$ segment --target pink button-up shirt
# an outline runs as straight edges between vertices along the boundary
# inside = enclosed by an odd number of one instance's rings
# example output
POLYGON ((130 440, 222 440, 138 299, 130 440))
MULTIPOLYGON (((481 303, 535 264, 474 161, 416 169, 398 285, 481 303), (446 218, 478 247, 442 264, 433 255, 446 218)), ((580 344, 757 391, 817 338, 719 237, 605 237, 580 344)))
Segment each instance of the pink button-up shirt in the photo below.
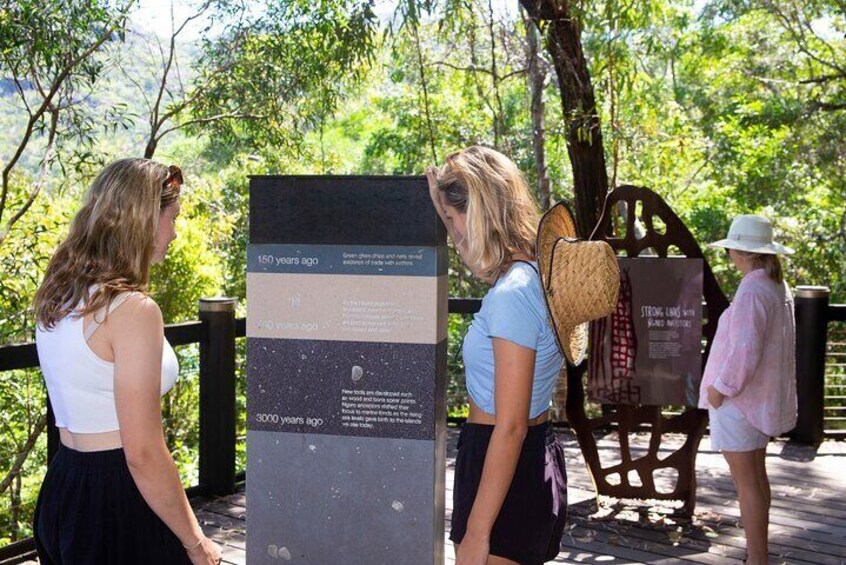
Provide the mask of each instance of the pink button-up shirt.
POLYGON ((734 404, 752 426, 771 436, 777 436, 795 427, 797 415, 797 404, 795 370, 795 326, 793 297, 786 283, 779 285, 770 279, 763 269, 756 269, 745 275, 730 306, 721 316, 701 383, 699 408, 709 408, 707 389, 712 385, 727 397, 724 401, 734 404))

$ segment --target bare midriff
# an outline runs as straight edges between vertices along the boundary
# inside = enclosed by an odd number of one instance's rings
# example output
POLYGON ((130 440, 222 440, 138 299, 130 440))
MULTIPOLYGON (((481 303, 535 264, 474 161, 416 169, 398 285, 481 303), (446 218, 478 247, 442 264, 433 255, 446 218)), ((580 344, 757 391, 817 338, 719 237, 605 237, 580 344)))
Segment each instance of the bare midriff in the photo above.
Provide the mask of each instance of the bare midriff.
MULTIPOLYGON (((468 423, 488 425, 496 425, 496 419, 495 415, 485 412, 473 402, 472 398, 468 397, 469 407, 470 407, 469 416, 467 420, 468 423)), ((549 417, 549 412, 545 410, 542 414, 532 419, 528 420, 528 425, 531 426, 537 425, 548 421, 549 417)))
POLYGON ((121 448, 122 444, 119 430, 97 433, 76 433, 72 432, 66 428, 59 428, 60 442, 65 446, 76 451, 89 452, 102 451, 121 448))

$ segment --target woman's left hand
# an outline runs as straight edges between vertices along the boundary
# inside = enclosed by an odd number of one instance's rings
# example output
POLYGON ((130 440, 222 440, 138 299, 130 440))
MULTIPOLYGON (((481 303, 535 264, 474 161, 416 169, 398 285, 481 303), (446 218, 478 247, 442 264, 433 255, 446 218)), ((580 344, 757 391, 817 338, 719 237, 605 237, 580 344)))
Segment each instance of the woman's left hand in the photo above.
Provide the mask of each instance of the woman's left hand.
POLYGON ((464 537, 458 547, 455 565, 486 565, 488 559, 490 548, 488 539, 473 535, 468 532, 464 537))
POLYGON ((707 390, 708 400, 709 404, 715 409, 720 408, 725 398, 726 397, 713 386, 709 386, 707 390))

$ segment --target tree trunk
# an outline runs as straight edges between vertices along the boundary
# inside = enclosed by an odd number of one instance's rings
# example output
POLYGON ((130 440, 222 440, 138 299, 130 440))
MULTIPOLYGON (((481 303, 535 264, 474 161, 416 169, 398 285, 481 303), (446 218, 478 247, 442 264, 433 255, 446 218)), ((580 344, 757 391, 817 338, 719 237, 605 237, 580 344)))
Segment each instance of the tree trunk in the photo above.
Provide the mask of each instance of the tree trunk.
POLYGON ((596 106, 595 95, 581 43, 580 24, 576 16, 572 14, 569 0, 519 0, 534 22, 546 21, 547 45, 558 78, 563 111, 567 126, 567 145, 573 173, 576 221, 579 234, 584 237, 588 236, 595 226, 608 190, 608 180, 598 111, 596 106))
POLYGON ((435 139, 434 129, 431 117, 427 78, 426 75, 426 65, 424 59, 419 33, 418 24, 414 21, 411 25, 411 29, 416 49, 422 92, 424 114, 426 122, 429 143, 431 151, 433 165, 437 162, 437 153, 435 139))
POLYGON ((154 155, 157 148, 157 144, 158 142, 155 138, 155 134, 151 134, 150 138, 149 138, 145 148, 144 155, 144 159, 152 159, 154 155))
POLYGON ((10 490, 11 504, 10 530, 9 533, 10 541, 15 542, 19 540, 20 533, 20 529, 19 525, 21 521, 21 494, 22 484, 20 470, 16 475, 10 490))
POLYGON ((545 72, 540 68, 538 55, 539 45, 539 33, 536 25, 530 21, 526 21, 527 55, 529 73, 529 90, 531 98, 531 116, 533 132, 533 147, 536 166, 538 200, 542 210, 546 211, 550 205, 550 182, 545 154, 545 133, 543 91, 545 80, 545 72))

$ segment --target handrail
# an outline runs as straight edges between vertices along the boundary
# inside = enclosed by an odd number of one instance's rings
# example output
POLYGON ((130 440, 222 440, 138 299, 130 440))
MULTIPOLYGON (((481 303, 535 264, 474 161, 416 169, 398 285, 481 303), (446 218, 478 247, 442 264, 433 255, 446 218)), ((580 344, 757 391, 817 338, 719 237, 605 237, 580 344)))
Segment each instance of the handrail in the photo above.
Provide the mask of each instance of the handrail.
MULTIPOLYGON (((824 425, 831 423, 843 421, 840 415, 830 415, 832 412, 837 412, 837 408, 844 409, 843 399, 835 399, 838 394, 830 395, 826 394, 823 409, 829 412, 829 415, 823 415, 824 425), (838 407, 833 407, 828 404, 838 402, 838 407)), ((846 322, 846 304, 829 304, 827 311, 827 329, 831 332, 831 323, 842 323, 846 322)), ((830 370, 833 365, 831 361, 833 358, 836 364, 841 357, 846 358, 846 351, 841 349, 836 352, 829 351, 829 347, 838 346, 842 347, 842 343, 835 342, 830 335, 827 338, 828 345, 826 353, 826 370, 830 370)), ((846 429, 827 429, 824 430, 825 437, 837 439, 846 439, 846 429)), ((833 384, 826 382, 826 392, 830 389, 842 389, 846 388, 846 384, 833 384)))
MULTIPOLYGON (((209 436, 206 440, 201 439, 200 462, 200 484, 186 487, 186 493, 190 497, 200 496, 231 488, 245 479, 243 472, 237 472, 234 466, 234 445, 224 446, 214 439, 222 436, 231 437, 234 426, 234 414, 229 415, 230 422, 226 422, 227 418, 221 418, 219 406, 207 411, 204 406, 219 403, 222 394, 234 395, 234 370, 229 356, 234 354, 234 348, 221 347, 226 343, 218 343, 216 351, 210 344, 214 339, 212 326, 219 327, 220 320, 209 320, 207 314, 203 320, 166 325, 164 330, 165 336, 172 347, 198 343, 201 347, 201 372, 200 417, 201 436, 209 436), (232 469, 214 469, 220 461, 231 462, 232 469), (230 365, 231 375, 221 374, 221 363, 230 365), (204 380, 214 381, 211 385, 212 389, 203 394, 204 380), (203 418, 206 412, 217 414, 215 418, 203 418), (228 353, 223 351, 221 360, 221 349, 228 349, 228 353), (206 361, 210 355, 213 361, 206 361)), ((35 342, 0 346, 0 372, 39 367, 35 342)), ((34 542, 31 537, 0 548, 0 564, 7 565, 31 558, 34 552, 34 542)), ((455 314, 473 314, 481 308, 481 299, 449 298, 447 312, 455 314)), ((246 337, 246 318, 235 318, 233 313, 229 313, 230 319, 234 319, 234 339, 246 337)), ((51 417, 48 429, 48 459, 58 445, 57 433, 51 417)))
MULTIPOLYGON (((0 372, 39 367, 36 347, 33 342, 0 346, 0 372)), ((172 346, 195 344, 208 344, 210 338, 207 323, 199 320, 165 326, 165 335, 172 346)), ((18 562, 29 557, 34 550, 34 542, 30 537, 0 548, 0 564, 5 565, 18 562)), ((449 298, 448 313, 466 315, 478 312, 481 306, 481 299, 469 298, 449 298)), ((833 304, 828 306, 826 313, 828 322, 846 322, 846 304, 833 304)), ((246 336, 246 318, 234 318, 234 338, 242 338, 246 336)), ((194 485, 185 489, 190 497, 209 494, 204 485, 194 485)), ((245 479, 243 472, 231 475, 226 479, 241 482, 245 479)), ((201 393, 200 411, 202 415, 205 401, 201 393)), ((231 377, 234 387, 234 373, 231 377)))

